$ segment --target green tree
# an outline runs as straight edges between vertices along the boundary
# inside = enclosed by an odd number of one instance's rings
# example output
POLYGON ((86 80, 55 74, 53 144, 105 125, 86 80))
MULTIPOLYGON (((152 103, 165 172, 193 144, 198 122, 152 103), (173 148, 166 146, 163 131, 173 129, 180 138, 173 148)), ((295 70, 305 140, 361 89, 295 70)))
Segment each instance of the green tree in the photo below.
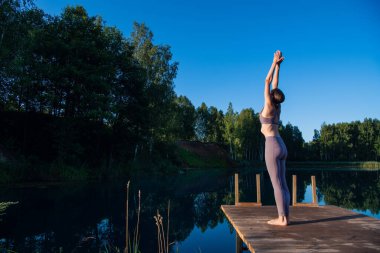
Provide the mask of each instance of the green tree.
POLYGON ((192 140, 195 138, 195 133, 194 129, 195 127, 196 113, 194 105, 191 102, 186 96, 180 96, 175 99, 173 109, 174 107, 173 116, 171 122, 171 129, 169 129, 169 132, 173 133, 173 139, 192 140))
POLYGON ((131 34, 130 42, 133 48, 133 55, 139 64, 145 71, 146 79, 145 93, 146 93, 148 104, 148 114, 147 116, 149 124, 149 136, 147 136, 150 152, 152 151, 154 140, 163 141, 167 140, 170 135, 166 132, 169 127, 170 119, 172 115, 175 96, 173 81, 177 74, 178 64, 177 62, 172 62, 172 54, 168 45, 153 45, 153 34, 145 24, 134 23, 133 31, 131 34))
POLYGON ((207 140, 209 133, 209 126, 208 124, 210 116, 207 105, 204 102, 197 108, 196 113, 195 132, 197 140, 202 141, 207 141, 207 140))
POLYGON ((232 159, 236 158, 236 152, 234 146, 234 142, 236 134, 235 130, 236 128, 236 122, 237 114, 234 112, 233 107, 231 102, 230 102, 225 116, 224 119, 225 130, 224 135, 225 140, 227 140, 229 147, 229 152, 232 159))
POLYGON ((293 126, 293 125, 289 123, 284 127, 280 127, 280 134, 282 137, 287 147, 288 153, 288 160, 303 160, 304 158, 304 139, 303 139, 301 131, 299 130, 297 126, 293 126))
POLYGON ((21 110, 25 109, 25 95, 31 90, 27 81, 27 76, 31 74, 31 70, 29 69, 30 61, 33 57, 30 53, 30 48, 32 44, 30 40, 31 35, 30 33, 32 27, 43 22, 41 18, 41 12, 37 9, 29 9, 33 6, 30 1, 9 0, 0 1, 0 109, 5 110, 21 110))
POLYGON ((260 147, 262 143, 261 141, 260 124, 258 117, 254 113, 253 109, 249 108, 250 109, 243 109, 237 117, 236 124, 236 135, 238 140, 238 149, 241 157, 246 160, 255 160, 259 159, 259 153, 260 147))
POLYGON ((222 143, 224 143, 223 135, 224 131, 224 116, 222 111, 211 105, 208 109, 209 114, 207 126, 208 130, 208 135, 207 140, 211 142, 222 143))
POLYGON ((313 152, 318 151, 322 160, 342 160, 355 161, 378 160, 379 156, 378 148, 379 146, 379 142, 378 137, 380 133, 379 128, 379 120, 375 119, 369 119, 365 118, 363 122, 355 121, 347 123, 327 124, 322 124, 321 129, 315 137, 312 142, 308 144, 308 151, 313 152))
POLYGON ((366 118, 359 126, 359 138, 358 142, 360 149, 360 158, 364 160, 376 160, 376 153, 375 144, 376 140, 379 135, 379 133, 376 129, 375 125, 380 123, 378 122, 380 121, 366 118))

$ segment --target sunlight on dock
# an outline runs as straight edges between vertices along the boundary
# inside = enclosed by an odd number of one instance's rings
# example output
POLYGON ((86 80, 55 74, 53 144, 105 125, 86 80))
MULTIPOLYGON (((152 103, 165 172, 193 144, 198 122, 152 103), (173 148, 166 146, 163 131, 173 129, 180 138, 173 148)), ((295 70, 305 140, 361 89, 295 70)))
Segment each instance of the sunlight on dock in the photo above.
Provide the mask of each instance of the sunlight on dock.
MULTIPOLYGON (((294 205, 290 207, 290 214, 291 224, 285 227, 268 225, 267 221, 277 216, 277 210, 275 206, 261 206, 261 203, 249 203, 243 204, 239 203, 238 195, 236 196, 235 205, 222 205, 221 208, 225 215, 236 231, 236 253, 241 253, 244 249, 253 252, 331 252, 380 252, 380 220, 360 214, 338 207, 330 205, 322 206, 318 206, 316 196, 316 181, 312 177, 313 197, 313 202, 301 205, 293 200, 294 205), (243 243, 247 246, 243 248, 243 243)), ((293 191, 296 191, 295 186, 296 178, 294 175, 293 180, 293 191)), ((235 184, 235 193, 239 193, 238 184, 235 184)), ((259 184, 257 184, 257 194, 260 195, 259 184)), ((236 174, 235 182, 239 182, 236 174)), ((256 181, 260 182, 258 176, 256 181)))

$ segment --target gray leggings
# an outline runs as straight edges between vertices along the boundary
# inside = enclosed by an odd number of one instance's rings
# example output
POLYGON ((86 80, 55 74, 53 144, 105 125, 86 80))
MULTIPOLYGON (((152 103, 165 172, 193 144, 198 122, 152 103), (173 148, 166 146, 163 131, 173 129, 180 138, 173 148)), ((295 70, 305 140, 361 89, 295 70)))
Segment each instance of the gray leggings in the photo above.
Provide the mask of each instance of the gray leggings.
POLYGON ((279 216, 288 216, 289 214, 290 195, 289 190, 287 186, 285 174, 286 169, 285 164, 287 156, 287 149, 281 137, 279 136, 267 136, 265 143, 265 159, 267 168, 272 184, 274 191, 275 200, 279 216))

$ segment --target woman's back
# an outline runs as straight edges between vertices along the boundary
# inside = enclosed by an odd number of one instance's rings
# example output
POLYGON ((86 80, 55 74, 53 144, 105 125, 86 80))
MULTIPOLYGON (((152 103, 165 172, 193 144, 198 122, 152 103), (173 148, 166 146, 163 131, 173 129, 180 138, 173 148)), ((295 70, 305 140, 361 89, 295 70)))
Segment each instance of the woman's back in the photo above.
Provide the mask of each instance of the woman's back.
POLYGON ((265 137, 270 136, 280 136, 278 128, 279 124, 281 109, 279 104, 278 108, 269 106, 270 105, 266 105, 260 113, 259 116, 260 121, 262 125, 261 130, 262 133, 265 137))

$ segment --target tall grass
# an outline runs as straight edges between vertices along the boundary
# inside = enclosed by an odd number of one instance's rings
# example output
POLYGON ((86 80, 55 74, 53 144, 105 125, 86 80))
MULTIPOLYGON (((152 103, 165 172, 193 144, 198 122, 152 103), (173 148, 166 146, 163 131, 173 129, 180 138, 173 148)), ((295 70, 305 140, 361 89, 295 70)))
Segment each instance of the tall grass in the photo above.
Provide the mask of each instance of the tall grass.
POLYGON ((129 234, 129 221, 128 223, 129 219, 129 192, 130 182, 129 180, 127 184, 127 188, 126 205, 126 244, 125 251, 123 252, 128 253, 129 234))
POLYGON ((141 252, 139 249, 139 243, 140 239, 139 230, 140 221, 141 205, 141 192, 139 189, 138 193, 138 197, 137 218, 137 222, 134 231, 133 236, 132 234, 133 239, 132 244, 130 240, 129 227, 129 221, 128 223, 129 217, 129 193, 130 181, 128 181, 127 186, 126 207, 126 239, 125 237, 126 242, 126 246, 124 250, 124 253, 137 253, 141 252))
POLYGON ((158 249, 158 253, 169 253, 169 234, 170 214, 170 199, 168 202, 167 221, 167 227, 166 236, 165 234, 163 222, 163 218, 160 214, 158 209, 157 212, 158 213, 154 217, 156 223, 157 229, 157 235, 158 249))
MULTIPOLYGON (((141 204, 141 190, 138 191, 138 206, 136 211, 137 213, 137 218, 136 225, 134 229, 134 232, 131 236, 129 229, 129 201, 130 181, 127 182, 126 189, 126 201, 125 205, 126 209, 125 211, 126 215, 126 221, 125 225, 126 229, 125 246, 123 253, 141 253, 140 246, 140 233, 139 228, 140 224, 141 204)), ((157 209, 157 214, 154 218, 156 222, 156 225, 158 229, 158 253, 169 253, 169 246, 171 245, 169 242, 169 235, 170 213, 170 199, 168 202, 167 216, 166 235, 165 234, 163 218, 157 209)), ((117 248, 109 245, 105 245, 104 249, 99 252, 107 253, 111 252, 116 253, 122 252, 117 248)))

